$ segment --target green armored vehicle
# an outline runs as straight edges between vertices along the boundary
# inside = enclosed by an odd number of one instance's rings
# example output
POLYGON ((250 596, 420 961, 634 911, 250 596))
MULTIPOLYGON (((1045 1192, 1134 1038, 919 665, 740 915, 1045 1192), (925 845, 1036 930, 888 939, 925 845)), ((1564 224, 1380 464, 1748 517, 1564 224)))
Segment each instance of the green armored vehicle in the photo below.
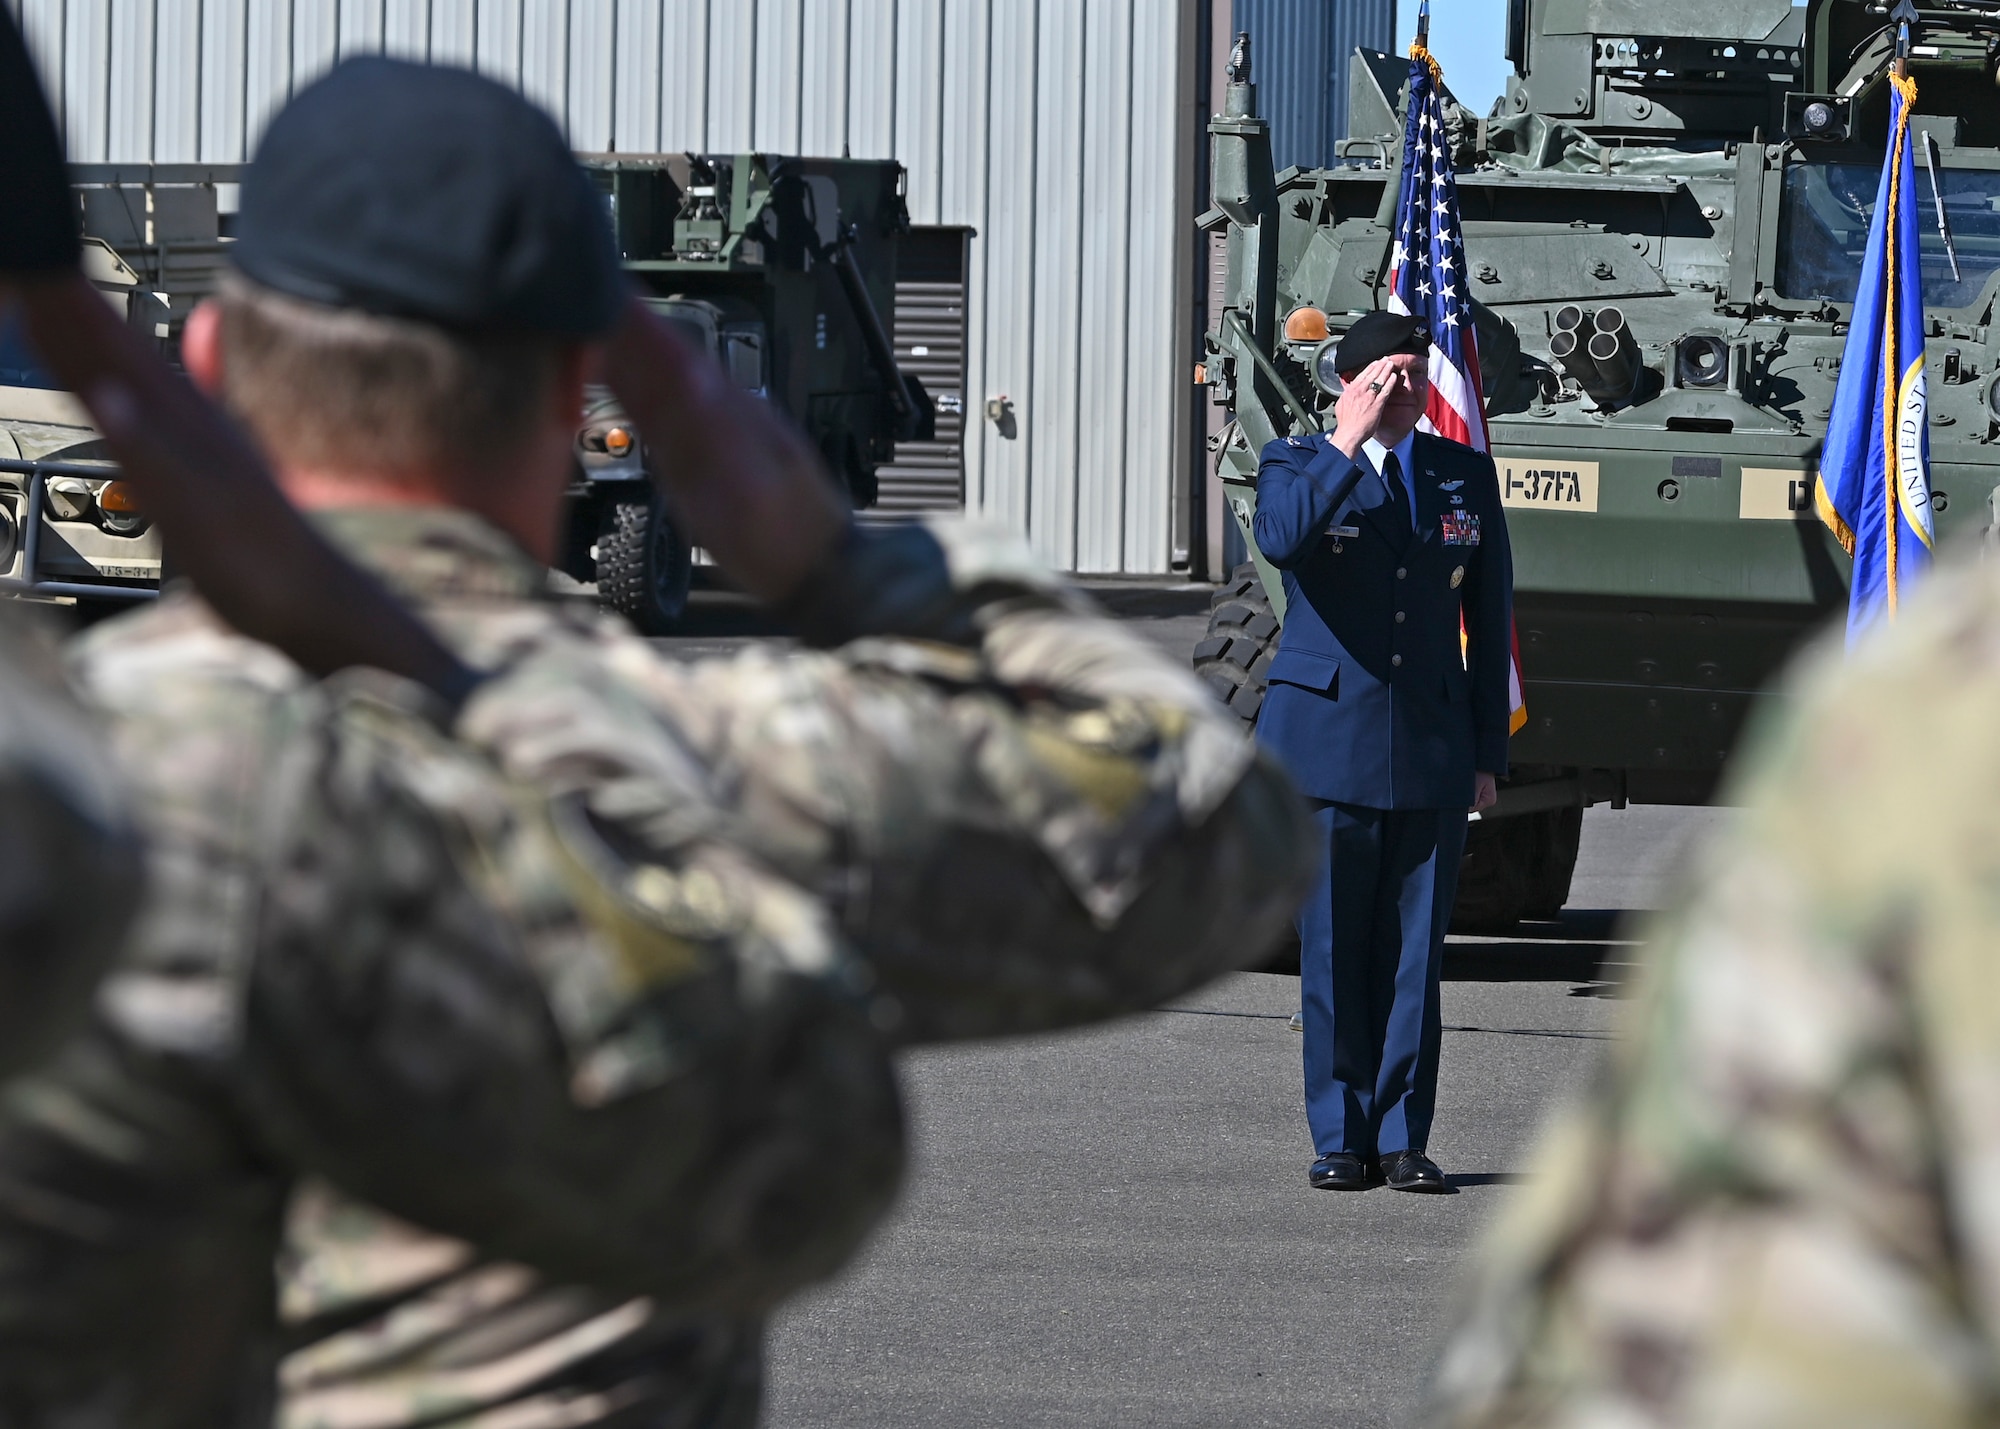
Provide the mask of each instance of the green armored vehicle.
MULTIPOLYGON (((1896 32, 1887 4, 1856 0, 1507 0, 1512 79, 1488 117, 1458 111, 1453 143, 1484 389, 1516 562, 1517 619, 1529 722, 1512 740, 1512 775, 1497 810, 1473 826, 1458 912, 1464 927, 1552 915, 1566 899, 1583 807, 1593 802, 1706 802, 1744 721, 1798 642, 1845 605, 1848 557, 1814 516, 1812 488, 1883 159, 1896 32)), ((1246 57, 1233 69, 1225 113, 1211 123, 1215 206, 1202 223, 1228 233, 1227 302, 1208 341, 1206 379, 1234 418, 1219 438, 1218 472, 1249 547, 1258 453, 1266 441, 1327 425, 1338 384, 1331 348, 1352 317, 1385 303, 1408 61, 1357 51, 1348 132, 1335 168, 1274 174, 1246 57)), ((2000 89, 2000 0, 1918 5, 1909 69, 1916 80, 1934 502, 1940 536, 1985 523, 2000 469, 2000 89)), ((1195 665, 1246 720, 1254 719, 1283 607, 1275 573, 1257 557, 1220 593, 1195 665)))
MULTIPOLYGON (((624 262, 658 311, 719 362, 739 384, 781 406, 817 445, 856 508, 875 502, 877 468, 891 459, 896 441, 931 439, 935 408, 918 379, 898 369, 890 336, 899 237, 908 226, 903 168, 893 161, 738 155, 585 155, 584 160, 608 196, 624 262)), ((579 580, 597 580, 600 599, 650 634, 670 630, 685 605, 691 574, 690 551, 647 480, 646 456, 610 396, 595 393, 581 431, 565 568, 579 580)))

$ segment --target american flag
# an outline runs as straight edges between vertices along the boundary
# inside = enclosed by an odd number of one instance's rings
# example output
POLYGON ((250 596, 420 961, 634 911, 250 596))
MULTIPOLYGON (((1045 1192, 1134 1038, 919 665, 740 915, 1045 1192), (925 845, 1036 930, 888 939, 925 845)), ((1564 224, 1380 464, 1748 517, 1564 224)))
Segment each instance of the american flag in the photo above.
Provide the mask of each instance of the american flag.
MULTIPOLYGON (((1389 310, 1422 317, 1431 336, 1430 393, 1422 429, 1486 453, 1490 448, 1474 328, 1465 290, 1466 266, 1450 144, 1443 106, 1442 72, 1421 41, 1412 48, 1402 176, 1389 278, 1389 310)), ((1527 722, 1516 632, 1509 668, 1510 731, 1517 731, 1527 722)))

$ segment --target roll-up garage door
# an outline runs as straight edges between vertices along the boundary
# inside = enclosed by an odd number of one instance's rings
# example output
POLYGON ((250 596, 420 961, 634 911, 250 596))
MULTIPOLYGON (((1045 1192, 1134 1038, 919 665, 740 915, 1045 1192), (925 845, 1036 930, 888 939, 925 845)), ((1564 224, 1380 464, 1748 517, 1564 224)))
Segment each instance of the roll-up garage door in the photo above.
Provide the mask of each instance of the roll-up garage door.
POLYGON ((868 515, 883 518, 962 509, 964 501, 964 463, 966 339, 966 258, 972 230, 961 227, 913 227, 900 239, 893 338, 898 364, 921 380, 937 406, 934 441, 898 443, 893 461, 878 469, 879 497, 868 515))

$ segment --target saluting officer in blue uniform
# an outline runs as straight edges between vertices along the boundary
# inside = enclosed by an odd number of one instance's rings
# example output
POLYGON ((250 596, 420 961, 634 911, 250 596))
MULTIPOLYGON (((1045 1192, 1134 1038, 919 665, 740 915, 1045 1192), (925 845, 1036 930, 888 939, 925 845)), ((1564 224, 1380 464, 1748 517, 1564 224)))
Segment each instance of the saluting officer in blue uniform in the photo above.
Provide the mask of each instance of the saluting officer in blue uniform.
POLYGON ((1494 465, 1489 456, 1415 429, 1428 401, 1428 337, 1416 318, 1375 312, 1357 320, 1336 348, 1344 383, 1333 432, 1277 440, 1262 452, 1254 533, 1262 554, 1285 575, 1286 618, 1256 730, 1314 805, 1327 850, 1316 886, 1300 913, 1305 1106, 1317 1153, 1308 1178, 1314 1187, 1355 1191, 1382 1182, 1398 1190, 1446 1192, 1450 1185, 1425 1152, 1433 1115, 1441 1036, 1439 973, 1470 811, 1491 806, 1508 758, 1512 580, 1510 551, 1494 465))

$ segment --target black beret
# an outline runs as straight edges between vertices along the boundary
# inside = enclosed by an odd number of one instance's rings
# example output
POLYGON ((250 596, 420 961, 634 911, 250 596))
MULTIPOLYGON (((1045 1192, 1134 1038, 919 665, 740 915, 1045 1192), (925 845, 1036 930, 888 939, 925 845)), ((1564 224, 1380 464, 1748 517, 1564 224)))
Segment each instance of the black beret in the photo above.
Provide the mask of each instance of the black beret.
POLYGON ((1384 357, 1404 353, 1424 355, 1430 351, 1430 340, 1422 320, 1414 316, 1377 311, 1368 313, 1355 320, 1338 342, 1335 352, 1336 369, 1341 373, 1355 372, 1384 357))
POLYGON ((467 71, 371 57, 345 61, 295 97, 271 122, 243 181, 233 260, 248 279, 314 303, 430 322, 456 330, 585 338, 602 335, 615 324, 625 286, 605 204, 550 117, 511 89, 467 71))

